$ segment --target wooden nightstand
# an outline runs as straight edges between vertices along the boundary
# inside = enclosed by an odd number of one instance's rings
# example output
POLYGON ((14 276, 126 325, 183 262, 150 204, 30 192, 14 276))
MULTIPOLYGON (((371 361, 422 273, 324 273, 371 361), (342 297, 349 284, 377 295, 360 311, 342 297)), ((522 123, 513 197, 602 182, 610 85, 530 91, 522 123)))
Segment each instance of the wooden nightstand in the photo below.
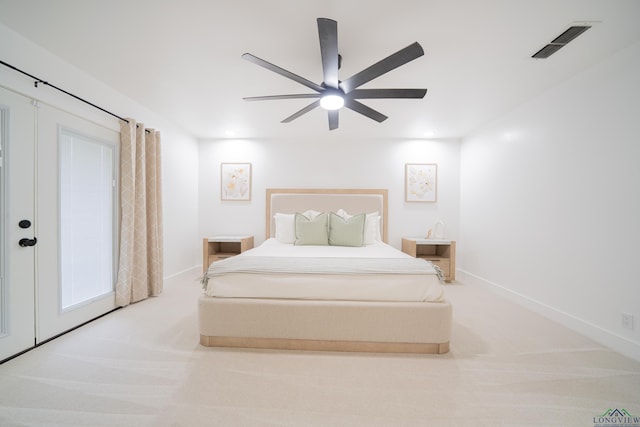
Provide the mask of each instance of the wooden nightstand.
POLYGON ((215 236, 208 238, 203 238, 203 272, 206 272, 209 266, 213 262, 236 255, 254 247, 254 236, 215 236))
POLYGON ((414 257, 420 258, 431 261, 433 264, 438 266, 444 273, 446 282, 450 282, 455 279, 455 253, 456 241, 415 238, 402 238, 402 251, 414 257))

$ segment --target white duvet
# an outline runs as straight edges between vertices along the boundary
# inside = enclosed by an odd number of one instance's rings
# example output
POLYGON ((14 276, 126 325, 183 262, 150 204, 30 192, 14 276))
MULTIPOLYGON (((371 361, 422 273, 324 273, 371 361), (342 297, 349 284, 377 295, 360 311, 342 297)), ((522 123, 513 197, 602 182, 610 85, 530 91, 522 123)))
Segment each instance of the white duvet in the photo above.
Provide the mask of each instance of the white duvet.
POLYGON ((424 301, 437 302, 443 300, 443 288, 435 268, 428 262, 416 259, 384 243, 378 243, 361 247, 323 246, 298 246, 280 243, 275 239, 269 239, 261 245, 232 258, 212 263, 205 278, 207 295, 216 297, 339 300, 378 301, 424 301))

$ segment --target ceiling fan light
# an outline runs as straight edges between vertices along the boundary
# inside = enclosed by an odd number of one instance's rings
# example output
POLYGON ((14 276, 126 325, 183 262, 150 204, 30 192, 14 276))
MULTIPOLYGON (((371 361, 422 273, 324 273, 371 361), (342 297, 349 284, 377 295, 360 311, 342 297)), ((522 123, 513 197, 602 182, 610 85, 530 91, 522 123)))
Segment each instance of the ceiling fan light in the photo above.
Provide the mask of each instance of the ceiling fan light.
POLYGON ((321 97, 320 102, 321 107, 327 110, 338 110, 344 106, 344 100, 342 96, 334 94, 328 94, 330 95, 325 95, 321 97))

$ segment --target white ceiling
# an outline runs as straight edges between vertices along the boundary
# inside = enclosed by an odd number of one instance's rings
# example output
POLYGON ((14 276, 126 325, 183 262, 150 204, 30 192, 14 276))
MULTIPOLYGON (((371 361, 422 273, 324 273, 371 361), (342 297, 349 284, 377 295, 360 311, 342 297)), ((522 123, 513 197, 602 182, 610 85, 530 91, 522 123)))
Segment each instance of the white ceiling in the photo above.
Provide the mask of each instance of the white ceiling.
MULTIPOLYGON (((0 0, 0 22, 154 111, 171 118, 198 138, 224 138, 226 129, 243 138, 303 138, 309 134, 357 138, 419 138, 433 130, 435 138, 459 138, 554 85, 640 39, 640 0, 323 0, 235 0, 231 1, 183 0, 167 1, 149 0, 0 0), (341 80, 418 40, 426 55, 366 84, 363 88, 428 88, 427 96, 421 100, 362 100, 390 118, 380 124, 347 109, 340 112, 340 129, 329 132, 326 112, 318 108, 286 125, 279 122, 310 102, 306 100, 244 102, 241 97, 310 92, 305 87, 240 58, 246 51, 320 84, 321 68, 316 19, 320 16, 338 20, 339 49, 342 57, 341 80), (594 21, 596 25, 547 60, 534 60, 530 56, 575 22, 594 21)), ((26 70, 45 79, 47 70, 26 70)), ((73 93, 79 88, 65 87, 73 93)))

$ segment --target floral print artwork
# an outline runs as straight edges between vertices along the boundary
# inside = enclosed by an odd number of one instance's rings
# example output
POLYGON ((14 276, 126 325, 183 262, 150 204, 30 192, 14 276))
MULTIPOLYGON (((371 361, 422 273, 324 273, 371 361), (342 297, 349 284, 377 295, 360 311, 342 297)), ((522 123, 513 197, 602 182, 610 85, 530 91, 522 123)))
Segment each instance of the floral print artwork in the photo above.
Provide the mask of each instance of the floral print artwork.
POLYGON ((437 164, 405 164, 405 197, 407 202, 435 202, 437 191, 437 164))
POLYGON ((222 200, 251 200, 251 163, 221 163, 221 196, 222 200))

